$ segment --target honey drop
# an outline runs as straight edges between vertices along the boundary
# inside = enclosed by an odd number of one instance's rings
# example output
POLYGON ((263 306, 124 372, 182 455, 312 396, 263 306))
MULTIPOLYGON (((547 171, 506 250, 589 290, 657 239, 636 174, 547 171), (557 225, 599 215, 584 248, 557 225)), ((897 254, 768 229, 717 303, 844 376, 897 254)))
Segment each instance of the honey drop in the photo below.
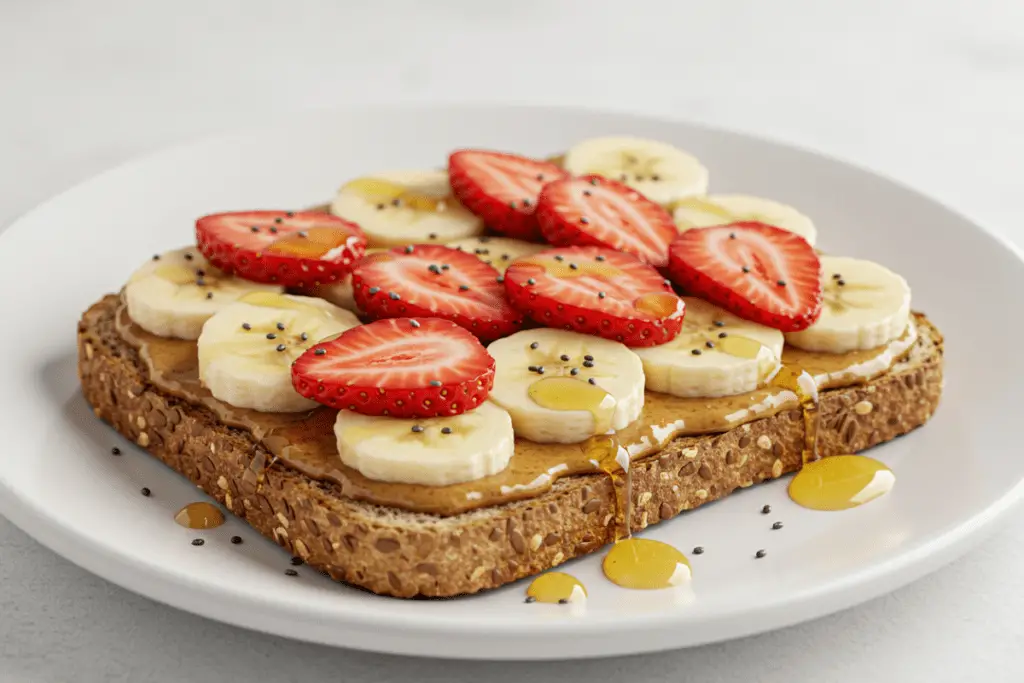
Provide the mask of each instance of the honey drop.
POLYGON ((528 389, 528 395, 534 403, 548 409, 565 411, 586 410, 594 417, 596 434, 602 434, 610 430, 617 402, 613 396, 599 387, 572 377, 545 377, 533 382, 528 389))
POLYGON ((329 255, 333 251, 345 246, 353 236, 352 232, 342 228, 333 226, 321 226, 287 234, 276 240, 264 249, 265 253, 294 256, 304 258, 318 259, 329 255))
POLYGON ((660 292, 642 295, 634 303, 634 308, 638 311, 657 318, 666 319, 676 318, 684 314, 684 301, 672 293, 660 292))
POLYGON ((685 555, 677 549, 667 544, 655 540, 639 538, 630 538, 616 543, 607 554, 603 562, 603 570, 607 578, 615 584, 625 588, 647 590, 667 588, 683 584, 690 580, 692 575, 689 562, 685 555))
POLYGON ((845 510, 865 504, 889 492, 895 483, 895 476, 889 468, 875 459, 859 455, 838 455, 805 464, 790 483, 788 491, 792 500, 803 507, 815 510, 830 511, 845 510))
POLYGON ((577 602, 586 598, 587 592, 584 585, 577 578, 562 572, 548 572, 537 577, 532 581, 527 589, 527 596, 538 602, 549 603, 577 602))
POLYGON ((415 192, 402 185, 377 178, 360 178, 347 183, 342 189, 354 192, 369 201, 387 204, 398 202, 397 206, 402 206, 420 211, 439 212, 445 211, 452 202, 452 198, 447 196, 434 196, 423 193, 415 192))
POLYGON ((741 336, 729 336, 716 340, 717 348, 722 352, 728 355, 746 359, 754 359, 758 358, 764 345, 753 339, 741 336))
POLYGON ((182 507, 175 516, 175 522, 184 527, 191 529, 211 529, 221 526, 225 521, 224 515, 219 508, 209 502, 195 502, 182 507))

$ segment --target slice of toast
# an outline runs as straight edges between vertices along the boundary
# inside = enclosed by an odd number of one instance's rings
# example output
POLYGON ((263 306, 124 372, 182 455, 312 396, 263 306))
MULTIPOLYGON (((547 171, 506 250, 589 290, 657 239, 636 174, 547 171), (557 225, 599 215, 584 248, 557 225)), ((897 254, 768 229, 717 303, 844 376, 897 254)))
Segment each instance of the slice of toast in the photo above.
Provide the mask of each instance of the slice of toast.
MULTIPOLYGON (((279 464, 270 469, 260 490, 240 475, 262 447, 248 432, 221 424, 210 411, 164 393, 150 384, 135 349, 123 341, 114 326, 119 297, 110 295, 91 306, 78 326, 79 373, 83 392, 97 416, 193 482, 265 536, 331 577, 378 593, 400 597, 457 595, 485 590, 549 569, 577 556, 594 552, 614 539, 615 497, 610 478, 600 473, 562 478, 550 491, 535 498, 446 517, 412 513, 344 498, 335 484, 312 479, 279 464)), ((796 471, 800 467, 804 433, 801 411, 791 410, 737 427, 723 434, 676 438, 662 452, 633 462, 630 525, 636 531, 746 487, 796 471)), ((824 456, 861 451, 911 431, 928 420, 937 407, 942 389, 943 354, 941 334, 923 315, 915 314, 920 336, 909 355, 887 373, 863 385, 821 393, 819 451, 824 456)))

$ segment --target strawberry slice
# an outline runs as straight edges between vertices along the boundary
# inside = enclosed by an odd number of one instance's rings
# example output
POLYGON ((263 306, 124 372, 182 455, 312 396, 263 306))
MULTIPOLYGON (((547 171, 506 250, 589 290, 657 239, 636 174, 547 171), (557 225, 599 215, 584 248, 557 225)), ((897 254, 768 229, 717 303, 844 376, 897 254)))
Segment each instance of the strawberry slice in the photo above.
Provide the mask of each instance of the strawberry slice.
POLYGON ((449 174, 453 193, 470 211, 481 217, 490 228, 507 236, 530 241, 540 241, 541 235, 534 213, 540 192, 544 185, 552 181, 568 177, 567 173, 554 164, 516 155, 482 150, 459 150, 449 157, 449 174))
POLYGON ((819 318, 822 304, 821 264, 815 251, 805 239, 791 232, 758 222, 738 222, 732 224, 687 230, 671 244, 668 270, 673 281, 689 292, 749 320, 787 332, 806 329, 819 318))
POLYGON ((517 260, 506 269, 505 284, 510 302, 540 324, 608 338, 635 347, 651 346, 664 343, 675 337, 681 329, 684 315, 684 303, 655 269, 628 254, 595 247, 570 247, 549 250, 517 260))
POLYGON ((322 212, 248 211, 242 212, 213 214, 199 218, 195 224, 198 250, 217 267, 252 281, 295 287, 307 287, 331 283, 343 278, 351 269, 351 264, 363 254, 367 241, 358 225, 322 212))
POLYGON ((355 300, 360 309, 373 318, 434 317, 450 320, 466 329, 484 341, 490 341, 517 331, 522 326, 523 316, 508 303, 499 272, 473 255, 454 249, 437 245, 411 245, 367 256, 358 263, 353 272, 352 282, 355 300))
POLYGON ((668 245, 679 234, 671 215, 664 209, 625 184, 592 175, 555 181, 545 186, 539 197, 536 214, 540 230, 547 241, 556 246, 597 246, 632 254, 656 267, 664 267, 668 261, 668 245))
POLYGON ((457 415, 473 409, 486 400, 494 382, 495 362, 475 336, 453 323, 435 318, 398 318, 378 321, 352 328, 337 336, 316 344, 300 356, 292 365, 292 384, 301 395, 330 407, 350 410, 367 415, 378 415, 402 418, 425 418, 457 415))

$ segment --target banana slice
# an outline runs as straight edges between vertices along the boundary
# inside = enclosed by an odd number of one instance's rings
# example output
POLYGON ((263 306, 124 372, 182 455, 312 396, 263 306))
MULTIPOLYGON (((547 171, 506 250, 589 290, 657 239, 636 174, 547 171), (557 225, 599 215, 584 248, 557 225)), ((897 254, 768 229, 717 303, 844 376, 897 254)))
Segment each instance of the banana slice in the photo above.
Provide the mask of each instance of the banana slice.
POLYGON ((318 404, 299 395, 292 385, 291 366, 295 359, 311 346, 327 337, 338 334, 361 323, 353 314, 318 298, 259 292, 247 295, 213 315, 204 326, 198 340, 199 377, 214 397, 233 406, 265 412, 298 412, 315 408, 318 404))
POLYGON ((777 330, 745 320, 700 299, 683 297, 686 308, 682 332, 671 341, 658 346, 633 349, 643 363, 647 389, 682 397, 718 397, 735 395, 754 391, 779 368, 784 341, 783 334, 777 330))
POLYGON ((484 230, 484 221, 464 208, 452 195, 447 171, 398 171, 378 174, 354 180, 344 185, 339 191, 331 206, 331 213, 358 224, 365 234, 371 247, 391 247, 422 243, 444 244, 452 240, 482 234, 484 230))
POLYGON ((639 417, 644 403, 644 373, 639 357, 624 344, 600 338, 556 329, 545 328, 522 331, 491 343, 487 349, 496 362, 496 376, 490 399, 510 413, 516 436, 540 443, 579 443, 592 436, 623 428, 639 417))
POLYGON ((505 273, 506 267, 518 258, 531 255, 548 248, 547 245, 536 244, 510 238, 500 237, 481 236, 452 241, 445 245, 475 255, 486 264, 490 265, 501 273, 505 273))
POLYGON ((497 473, 505 469, 514 452, 514 434, 511 419, 507 412, 491 403, 485 402, 474 410, 452 417, 421 419, 402 419, 364 415, 346 410, 340 410, 334 426, 341 461, 373 480, 433 486, 442 486, 470 481, 497 473))
POLYGON ((134 322, 148 332, 163 337, 194 340, 199 337, 204 323, 215 313, 244 295, 253 292, 282 292, 282 287, 254 283, 231 276, 213 266, 193 246, 159 254, 133 273, 126 284, 124 294, 129 315, 134 322))
POLYGON ((786 342, 798 348, 816 352, 839 353, 876 348, 901 337, 909 324, 911 291, 906 281, 901 276, 876 263, 852 258, 821 256, 823 274, 823 306, 819 319, 804 331, 785 334, 786 342))
MULTIPOLYGON (((312 295, 323 299, 337 306, 356 314, 361 313, 355 301, 351 272, 333 283, 316 287, 310 291, 312 295)), ((378 253, 386 250, 382 248, 367 248, 366 254, 378 253)))
POLYGON ((666 205, 685 196, 706 194, 708 183, 708 171, 695 157, 669 144, 650 140, 628 137, 605 137, 585 140, 570 148, 565 154, 562 168, 574 175, 598 174, 628 184, 654 202, 666 205))
POLYGON ((802 236, 813 246, 816 240, 816 228, 809 218, 792 207, 772 200, 752 196, 723 194, 721 195, 695 196, 676 200, 672 205, 674 219, 681 232, 696 227, 706 227, 742 221, 757 221, 778 227, 802 236))

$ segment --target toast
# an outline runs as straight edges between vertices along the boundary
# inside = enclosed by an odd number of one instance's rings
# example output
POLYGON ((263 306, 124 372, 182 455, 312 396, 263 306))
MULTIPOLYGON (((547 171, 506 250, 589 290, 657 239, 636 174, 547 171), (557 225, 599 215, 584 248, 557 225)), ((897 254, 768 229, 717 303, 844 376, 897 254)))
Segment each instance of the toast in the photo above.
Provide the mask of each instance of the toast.
MULTIPOLYGON (((313 479, 281 465, 269 469, 261 488, 239 475, 263 447, 249 432, 222 424, 209 409, 183 401, 152 386, 136 350, 121 338, 114 322, 121 298, 109 294, 87 310, 78 325, 78 367, 83 393, 100 419, 190 480, 263 535, 336 580, 392 597, 445 597, 487 590, 547 570, 575 557, 591 553, 614 540, 615 494, 610 478, 600 473, 561 478, 549 491, 534 498, 443 517, 378 506, 343 497, 337 485, 313 479)), ((633 461, 629 524, 635 532, 725 496, 734 491, 796 471, 801 465, 804 431, 801 410, 789 410, 739 426, 722 434, 676 438, 658 453, 633 461)), ((923 314, 914 314, 919 336, 909 354, 886 373, 864 384, 821 392, 819 454, 825 456, 862 451, 906 433, 924 424, 938 407, 943 381, 943 339, 923 314)))

